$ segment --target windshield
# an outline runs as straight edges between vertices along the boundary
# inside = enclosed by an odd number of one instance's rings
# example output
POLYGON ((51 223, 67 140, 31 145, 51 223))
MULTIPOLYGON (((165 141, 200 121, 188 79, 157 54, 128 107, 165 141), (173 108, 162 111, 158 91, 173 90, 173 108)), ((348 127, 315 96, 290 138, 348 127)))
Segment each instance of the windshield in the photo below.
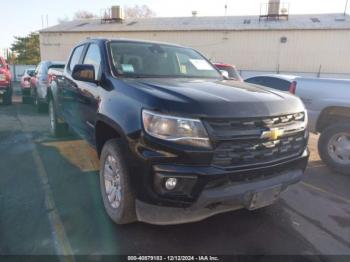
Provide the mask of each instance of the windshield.
POLYGON ((221 76, 215 68, 203 57, 198 53, 192 49, 159 44, 149 43, 125 42, 112 42, 109 46, 114 69, 119 75, 129 77, 172 77, 205 78, 221 78, 221 76))
POLYGON ((30 76, 34 75, 35 69, 30 69, 26 70, 26 73, 30 76))

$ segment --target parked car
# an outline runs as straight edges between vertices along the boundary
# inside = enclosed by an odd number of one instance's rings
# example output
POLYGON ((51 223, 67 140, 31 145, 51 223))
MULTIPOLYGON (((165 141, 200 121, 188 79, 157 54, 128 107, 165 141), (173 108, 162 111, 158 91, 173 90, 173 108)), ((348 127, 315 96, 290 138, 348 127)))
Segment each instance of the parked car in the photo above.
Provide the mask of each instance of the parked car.
POLYGON ((22 94, 22 99, 24 103, 27 103, 30 99, 31 93, 30 89, 30 85, 31 77, 33 77, 35 72, 35 68, 30 68, 25 70, 23 75, 21 78, 21 82, 20 82, 22 94))
POLYGON ((229 79, 236 80, 242 82, 244 81, 237 69, 236 66, 228 64, 222 63, 214 63, 215 66, 222 72, 227 72, 226 78, 227 76, 229 79))
POLYGON ((69 127, 96 148, 100 161, 100 185, 103 202, 108 215, 117 223, 122 224, 140 221, 155 224, 176 224, 201 220, 218 213, 244 208, 251 210, 272 204, 287 187, 301 180, 308 161, 307 141, 308 137, 306 111, 300 99, 288 93, 275 92, 237 81, 226 81, 217 69, 204 57, 195 50, 176 45, 130 40, 89 39, 77 45, 72 52, 63 74, 58 71, 49 88, 49 110, 51 130, 54 135, 62 135, 69 127))
POLYGON ((13 91, 11 83, 12 79, 12 77, 9 65, 7 64, 5 59, 4 58, 0 56, 0 97, 2 100, 3 104, 7 105, 11 105, 12 103, 12 95, 13 91))
POLYGON ((248 78, 244 80, 245 82, 249 83, 256 84, 272 88, 282 91, 289 92, 293 93, 294 86, 295 84, 294 80, 296 79, 296 76, 290 75, 284 75, 280 74, 276 75, 270 74, 272 75, 261 75, 248 78))
POLYGON ((285 91, 289 91, 302 99, 308 111, 309 119, 309 128, 312 132, 321 134, 319 139, 318 146, 320 156, 325 163, 331 168, 339 173, 350 174, 350 80, 333 79, 311 78, 292 76, 270 75, 268 76, 261 76, 250 78, 245 81, 248 82, 262 85, 285 91))
POLYGON ((48 72, 50 68, 64 68, 65 64, 64 62, 56 61, 43 61, 41 62, 40 62, 36 69, 34 74, 31 78, 31 96, 34 102, 34 104, 38 112, 45 111, 47 108, 48 102, 47 91, 49 83, 49 79, 48 72))

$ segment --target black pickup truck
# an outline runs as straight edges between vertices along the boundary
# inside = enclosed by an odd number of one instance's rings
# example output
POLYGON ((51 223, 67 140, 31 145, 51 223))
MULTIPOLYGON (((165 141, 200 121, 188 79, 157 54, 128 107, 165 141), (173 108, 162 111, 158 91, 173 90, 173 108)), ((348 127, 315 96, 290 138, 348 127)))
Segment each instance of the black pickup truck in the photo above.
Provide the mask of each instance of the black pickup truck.
POLYGON ((49 107, 51 128, 54 135, 63 135, 69 127, 95 147, 100 158, 100 186, 105 208, 111 219, 120 224, 138 221, 162 225, 198 221, 218 213, 244 208, 251 210, 272 204, 287 187, 301 180, 309 157, 307 146, 308 136, 307 127, 307 116, 302 102, 295 96, 267 88, 225 79, 209 61, 193 49, 169 44, 121 39, 90 39, 77 45, 73 50, 63 73, 55 77, 49 89, 49 107))

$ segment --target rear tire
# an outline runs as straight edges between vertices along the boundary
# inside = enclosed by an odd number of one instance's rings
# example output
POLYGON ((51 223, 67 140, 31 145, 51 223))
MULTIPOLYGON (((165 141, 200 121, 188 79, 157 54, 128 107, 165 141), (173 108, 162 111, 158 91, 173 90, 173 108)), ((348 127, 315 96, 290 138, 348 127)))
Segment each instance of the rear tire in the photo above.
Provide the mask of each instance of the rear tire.
POLYGON ((35 92, 34 97, 34 105, 36 109, 36 110, 38 113, 42 113, 47 112, 48 108, 48 107, 45 103, 41 102, 37 94, 37 92, 35 92))
POLYGON ((319 139, 318 146, 319 153, 321 158, 324 162, 328 166, 335 171, 342 174, 350 175, 350 124, 336 124, 330 126, 323 131, 319 139))
POLYGON ((58 120, 57 116, 56 109, 53 99, 50 99, 48 108, 49 108, 50 125, 50 129, 51 133, 54 137, 62 137, 67 135, 68 133, 68 125, 65 123, 60 123, 58 120))
POLYGON ((32 100, 32 98, 28 96, 22 96, 22 103, 25 104, 30 104, 32 100))
POLYGON ((8 91, 3 95, 3 104, 6 105, 12 105, 12 87, 9 87, 8 91))
POLYGON ((137 221, 135 209, 135 199, 130 180, 130 174, 127 162, 124 156, 123 145, 120 139, 112 139, 107 141, 103 147, 100 160, 100 188, 106 212, 113 221, 118 224, 128 224, 137 221))

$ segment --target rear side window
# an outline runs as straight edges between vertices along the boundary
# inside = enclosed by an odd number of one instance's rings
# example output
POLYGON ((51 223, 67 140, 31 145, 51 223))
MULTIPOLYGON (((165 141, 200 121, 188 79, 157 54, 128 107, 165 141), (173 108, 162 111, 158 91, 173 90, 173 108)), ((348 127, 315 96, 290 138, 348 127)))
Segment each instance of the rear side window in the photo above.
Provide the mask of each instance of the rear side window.
POLYGON ((75 65, 79 63, 82 53, 84 49, 84 45, 80 46, 74 49, 73 53, 70 60, 69 66, 69 70, 71 71, 73 70, 75 65))
POLYGON ((83 64, 86 64, 93 65, 95 70, 95 78, 97 79, 98 74, 99 74, 101 63, 101 56, 99 47, 95 44, 90 44, 90 45, 86 54, 83 64))
POLYGON ((256 78, 251 78, 246 80, 246 82, 256 84, 261 85, 275 89, 283 91, 289 91, 290 83, 291 82, 282 79, 270 77, 254 77, 256 78))

